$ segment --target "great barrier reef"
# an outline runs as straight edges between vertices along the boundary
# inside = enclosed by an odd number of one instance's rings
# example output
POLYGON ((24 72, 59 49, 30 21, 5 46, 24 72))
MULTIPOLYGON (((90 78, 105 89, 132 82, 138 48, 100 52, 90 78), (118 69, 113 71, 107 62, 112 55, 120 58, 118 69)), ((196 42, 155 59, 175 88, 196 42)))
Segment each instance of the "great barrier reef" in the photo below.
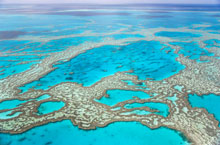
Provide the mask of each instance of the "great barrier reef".
POLYGON ((62 3, 58 4, 4 4, 0 3, 0 145, 144 145, 220 145, 220 13, 220 5, 216 4, 89 4, 62 3))

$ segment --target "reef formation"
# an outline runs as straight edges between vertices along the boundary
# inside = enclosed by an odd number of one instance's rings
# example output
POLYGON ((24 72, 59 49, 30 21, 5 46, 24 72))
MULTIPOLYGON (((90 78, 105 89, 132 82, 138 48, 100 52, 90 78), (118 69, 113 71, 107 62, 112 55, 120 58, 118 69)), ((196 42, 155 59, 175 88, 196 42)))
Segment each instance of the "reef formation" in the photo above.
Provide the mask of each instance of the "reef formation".
MULTIPOLYGON (((75 125, 82 129, 89 130, 98 127, 104 127, 112 122, 123 121, 137 121, 150 128, 155 129, 163 126, 177 130, 183 133, 192 144, 201 145, 216 145, 220 144, 220 134, 219 121, 204 108, 191 107, 187 97, 191 94, 195 94, 200 95, 211 94, 220 95, 220 54, 219 43, 213 42, 214 43, 210 48, 205 42, 209 40, 219 40, 219 34, 211 33, 207 30, 199 29, 193 29, 199 27, 209 27, 205 25, 194 25, 194 28, 150 28, 129 32, 130 26, 126 29, 122 29, 111 33, 101 33, 86 32, 79 34, 75 34, 59 36, 49 36, 42 38, 37 36, 10 38, 17 41, 28 40, 44 43, 54 40, 86 36, 105 37, 101 42, 85 42, 76 46, 70 46, 63 51, 50 53, 36 64, 26 71, 14 74, 0 80, 0 104, 8 101, 19 100, 23 102, 13 108, 0 110, 0 113, 9 112, 8 116, 13 116, 6 119, 0 119, 0 132, 15 134, 24 132, 36 126, 68 119, 75 125), (47 90, 33 88, 29 89, 24 93, 18 88, 37 80, 57 69, 53 65, 68 61, 92 49, 108 45, 122 47, 139 41, 157 41, 166 46, 160 49, 163 51, 167 47, 171 48, 165 53, 173 53, 178 56, 174 60, 185 67, 172 75, 160 80, 152 78, 140 79, 134 74, 134 70, 120 71, 105 77, 90 86, 85 86, 76 82, 67 81, 51 86, 47 90), (141 98, 137 96, 110 106, 97 101, 104 97, 108 98, 112 97, 106 93, 111 90, 124 90, 144 92, 150 96, 147 98, 141 98), (156 34, 162 34, 159 32, 170 32, 168 33, 176 32, 185 34, 190 33, 202 34, 197 37, 188 36, 191 38, 180 41, 186 44, 194 42, 204 51, 198 54, 192 49, 183 51, 185 46, 177 43, 181 38, 172 37, 156 34), (135 103, 142 104, 150 102, 167 104, 169 108, 169 114, 165 116, 158 114, 159 110, 146 106, 129 108, 125 105, 131 105, 135 103), (39 115, 38 110, 39 106, 45 102, 64 102, 65 104, 61 109, 48 113, 39 115), (107 36, 117 34, 142 35, 143 37, 116 39, 107 36), (40 100, 36 99, 44 95, 50 96, 40 100), (141 111, 149 112, 146 114, 137 114, 141 111), (195 59, 190 57, 194 55, 200 55, 195 59), (206 55, 205 51, 211 53, 206 55)), ((7 52, 0 53, 1 57, 25 55, 25 52, 16 51, 15 53, 7 52)), ((46 54, 38 54, 43 57, 46 54)), ((72 75, 75 75, 73 70, 72 75)))

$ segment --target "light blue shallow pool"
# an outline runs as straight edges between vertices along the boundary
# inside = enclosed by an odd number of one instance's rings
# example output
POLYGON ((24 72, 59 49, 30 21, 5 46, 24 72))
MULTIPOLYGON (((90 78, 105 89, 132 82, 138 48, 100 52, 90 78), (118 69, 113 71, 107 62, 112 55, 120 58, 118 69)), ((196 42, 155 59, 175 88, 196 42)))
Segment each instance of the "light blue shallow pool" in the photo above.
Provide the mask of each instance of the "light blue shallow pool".
POLYGON ((96 48, 87 51, 75 57, 69 61, 58 65, 54 65, 54 67, 59 67, 43 77, 37 81, 34 81, 19 88, 24 92, 30 88, 35 87, 35 89, 47 89, 51 86, 55 85, 62 82, 76 82, 82 84, 85 86, 90 86, 100 80, 104 77, 108 76, 120 71, 124 71, 133 70, 134 72, 130 74, 137 75, 140 79, 153 78, 159 80, 166 78, 172 75, 177 73, 185 67, 175 60, 178 54, 174 54, 172 49, 157 41, 139 41, 123 46, 115 46, 109 45, 96 48), (170 53, 166 53, 166 50, 170 50, 170 53), (160 49, 165 48, 164 51, 160 49))
POLYGON ((124 101, 133 99, 133 97, 137 97, 141 99, 147 99, 151 97, 146 93, 141 91, 137 91, 123 90, 108 90, 106 94, 109 96, 107 97, 102 97, 102 98, 98 100, 97 98, 96 100, 97 102, 105 104, 111 106, 113 106, 120 102, 123 102, 124 101))
MULTIPOLYGON (((214 116, 219 122, 220 120, 220 106, 219 104, 220 100, 220 96, 213 94, 199 96, 195 94, 193 95, 189 95, 189 101, 192 107, 196 107, 203 108, 207 109, 208 112, 212 114, 214 114, 214 116)), ((220 124, 219 125, 220 127, 220 124)))
POLYGON ((4 134, 0 134, 0 141, 1 145, 6 145, 10 143, 10 145, 35 145, 33 144, 40 145, 75 145, 109 145, 188 145, 187 141, 182 136, 179 132, 174 131, 167 128, 161 128, 152 130, 145 126, 139 123, 135 122, 121 122, 113 123, 103 128, 98 128, 95 130, 91 130, 87 131, 79 129, 75 126, 68 120, 60 122, 52 123, 38 127, 36 127, 24 133, 15 135, 4 134))
POLYGON ((47 113, 52 113, 52 112, 60 110, 61 108, 65 106, 65 103, 63 102, 53 101, 55 102, 49 101, 48 102, 44 102, 40 104, 40 106, 36 109, 38 110, 37 114, 40 115, 49 114, 47 113))

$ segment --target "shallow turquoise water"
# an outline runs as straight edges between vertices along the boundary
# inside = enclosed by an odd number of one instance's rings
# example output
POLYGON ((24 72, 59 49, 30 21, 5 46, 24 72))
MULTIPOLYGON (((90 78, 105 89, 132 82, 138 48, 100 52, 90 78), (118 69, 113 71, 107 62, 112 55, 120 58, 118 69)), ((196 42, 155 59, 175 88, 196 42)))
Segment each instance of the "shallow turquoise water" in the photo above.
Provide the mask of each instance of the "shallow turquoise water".
POLYGON ((2 79, 11 75, 12 75, 23 72, 33 67, 38 63, 40 63, 42 59, 46 58, 48 56, 44 56, 28 55, 22 55, 18 56, 6 56, 8 57, 2 56, 0 58, 0 79, 2 79), (23 63, 24 62, 26 63, 23 63))
MULTIPOLYGON (((147 99, 151 97, 146 93, 141 91, 117 90, 108 90, 107 93, 108 97, 103 96, 103 97, 98 100, 99 99, 95 99, 95 101, 109 106, 113 106, 121 102, 133 99, 133 97, 137 97, 141 99, 147 99)), ((158 110, 160 112, 155 112, 155 114, 161 115, 165 117, 167 117, 169 113, 169 109, 168 105, 161 103, 149 102, 145 102, 147 103, 138 103, 126 104, 124 107, 128 109, 138 108, 136 110, 134 111, 129 112, 125 113, 122 114, 126 115, 133 114, 144 115, 153 114, 150 112, 142 110, 137 110, 141 107, 148 107, 154 110, 158 110)))
POLYGON ((45 58, 43 55, 43 57, 31 55, 27 55, 29 56, 14 56, 0 57, 0 72, 1 70, 0 75, 1 73, 0 78, 1 79, 17 73, 24 72, 26 70, 31 68, 31 66, 35 65, 33 64, 39 63, 41 59, 45 58), (26 61, 28 62, 24 64, 18 64, 23 62, 26 61), (1 74, 2 73, 4 74, 1 74))
POLYGON ((144 36, 139 34, 116 34, 109 37, 112 37, 117 40, 119 39, 132 38, 144 38, 144 36))
POLYGON ((53 123, 49 123, 49 124, 34 128, 22 134, 14 135, 4 134, 0 134, 0 142, 4 145, 11 143, 10 145, 32 145, 30 144, 45 145, 47 144, 56 145, 66 144, 71 145, 104 145, 102 144, 109 145, 144 145, 187 145, 188 143, 181 137, 179 133, 169 129, 165 128, 161 128, 152 130, 145 126, 139 123, 135 122, 119 122, 110 124, 106 127, 88 131, 82 130, 77 127, 72 125, 72 124, 69 120, 65 120, 65 121, 53 123))
POLYGON ((216 39, 209 39, 211 40, 207 40, 203 42, 205 43, 207 48, 216 47, 220 47, 220 40, 216 39))
POLYGON ((23 72, 26 70, 32 68, 30 67, 35 65, 34 64, 38 63, 47 56, 38 56, 35 54, 26 55, 25 53, 23 54, 21 53, 25 52, 28 53, 27 48, 33 49, 40 45, 37 43, 32 43, 29 41, 25 41, 7 40, 4 40, 0 41, 0 48, 1 52, 3 52, 12 56, 1 56, 0 59, 0 79, 2 79, 9 76, 14 74, 23 72), (19 56, 13 56, 13 55, 17 53, 19 53, 19 56), (19 64, 23 62, 26 62, 23 64, 19 64))
POLYGON ((53 50, 56 52, 67 49, 67 48, 76 46, 86 42, 100 42, 104 39, 102 37, 94 36, 83 36, 79 37, 70 37, 54 40, 52 40, 46 43, 46 44, 39 48, 37 49, 41 49, 45 50, 45 49, 50 51, 53 50))
POLYGON ((171 42, 170 44, 178 46, 179 46, 183 49, 180 49, 179 54, 183 54, 185 56, 190 57, 188 58, 193 59, 199 62, 200 62, 200 56, 213 56, 214 54, 209 52, 208 50, 201 48, 200 47, 197 42, 171 42))
POLYGON ((9 40, 2 40, 4 41, 0 41, 0 45, 1 47, 0 48, 1 52, 12 50, 14 51, 17 50, 24 48, 27 43, 29 43, 29 41, 23 41, 9 40))
POLYGON ((133 108, 144 107, 148 107, 155 110, 159 110, 159 112, 153 112, 156 114, 161 115, 165 117, 167 117, 169 114, 169 108, 167 104, 159 103, 151 102, 147 102, 145 103, 134 103, 125 105, 125 108, 131 109, 133 108))
POLYGON ((128 100, 133 99, 133 97, 137 97, 141 99, 147 99, 151 97, 146 93, 141 91, 137 91, 121 90, 108 90, 107 93, 108 97, 103 97, 99 100, 96 99, 97 102, 105 104, 111 106, 113 106, 120 102, 128 100))
POLYGON ((134 115, 132 114, 139 115, 147 115, 154 114, 152 112, 144 110, 138 109, 137 109, 127 112, 120 113, 120 115, 134 115))
POLYGON ((137 89, 143 89, 150 90, 150 88, 147 88, 146 84, 142 82, 136 83, 137 84, 134 83, 130 80, 121 80, 124 82, 128 85, 135 86, 136 86, 137 89))
POLYGON ((81 83, 85 86, 90 86, 102 78, 113 74, 119 71, 123 71, 134 70, 132 74, 137 75, 140 79, 153 78, 159 80, 166 78, 172 75, 177 73, 184 68, 180 63, 175 61, 177 55, 173 53, 173 51, 159 42, 155 41, 138 41, 125 46, 112 46, 110 45, 92 49, 85 52, 75 57, 69 61, 58 65, 54 65, 54 67, 58 67, 57 69, 51 72, 43 77, 39 80, 28 84, 19 88, 24 92, 30 88, 35 87, 35 89, 46 89, 52 86, 62 82, 74 82, 81 83), (168 48, 171 52, 169 53, 165 52, 168 48), (166 47, 166 50, 159 50, 164 47, 166 47), (73 74, 70 73, 73 72, 73 74))
POLYGON ((218 23, 217 25, 212 25, 212 26, 205 28, 208 30, 210 30, 217 31, 215 30, 219 31, 220 29, 220 25, 218 23))
MULTIPOLYGON (((101 42, 103 37, 111 37, 115 39, 121 39, 134 37, 140 38, 145 37, 139 34, 121 34, 111 35, 112 32, 117 30, 126 29, 121 32, 129 32, 138 31, 144 28, 154 28, 163 27, 168 28, 187 27, 191 28, 195 24, 209 24, 212 26, 205 28, 194 28, 197 29, 202 29, 213 30, 213 32, 218 33, 219 27, 218 17, 213 17, 211 13, 205 11, 201 12, 191 11, 179 11, 165 10, 160 7, 158 12, 145 11, 145 8, 135 11, 128 9, 123 9, 125 14, 121 14, 121 7, 113 8, 113 12, 111 9, 93 10, 83 13, 100 13, 100 15, 90 16, 72 15, 68 15, 56 13, 56 15, 44 14, 32 14, 30 17, 25 14, 18 13, 14 14, 1 14, 0 17, 1 21, 0 26, 0 31, 20 31, 26 33, 22 35, 30 37, 39 36, 46 39, 49 36, 62 36, 76 34, 80 34, 86 31, 89 31, 97 33, 110 33, 106 36, 102 36, 96 37, 92 36, 84 37, 70 37, 54 40, 45 44, 38 42, 33 42, 25 40, 24 41, 8 40, 0 41, 0 49, 3 53, 7 50, 21 50, 18 52, 25 52, 29 54, 40 54, 52 52, 59 52, 69 47, 78 45, 86 41, 101 42), (112 14, 106 15, 103 13, 109 13, 109 10, 117 15, 112 14), (42 51, 40 52, 34 52, 36 51, 42 51), (21 49, 25 47, 22 51, 21 49)), ((3 75, 1 72, 3 69, 0 68, 0 79, 10 75, 22 72, 30 68, 31 64, 26 64, 19 67, 12 68, 8 71, 5 71, 3 75)), ((192 37, 197 37, 202 34, 194 34, 175 32, 166 32, 166 37, 172 37, 177 36, 181 38, 180 41, 186 39, 188 40, 192 37)), ((165 32, 158 32, 163 34, 165 32)), ((155 10, 156 7, 151 10, 155 10)))
POLYGON ((4 101, 0 102, 0 110, 9 109, 13 109, 19 106, 23 103, 34 100, 39 101, 50 98, 50 96, 46 94, 43 95, 38 97, 39 98, 24 100, 19 100, 17 99, 4 101))
POLYGON ((61 108, 65 106, 65 103, 63 102, 53 101, 53 102, 51 101, 47 101, 49 102, 44 102, 40 104, 40 106, 36 109, 38 110, 37 114, 40 115, 49 114, 47 113, 52 113, 52 112, 60 110, 61 108))
POLYGON ((178 100, 177 94, 173 94, 175 95, 170 97, 165 97, 169 100, 172 101, 173 104, 176 105, 176 101, 178 100))
POLYGON ((166 31, 162 31, 157 33, 154 35, 159 36, 168 37, 181 40, 181 41, 185 41, 190 40, 194 37, 198 37, 202 36, 201 34, 197 34, 188 32, 172 32, 166 31))
POLYGON ((39 101, 47 99, 51 97, 50 95, 46 94, 43 95, 38 97, 38 98, 32 100, 36 100, 39 101))
POLYGON ((5 51, 9 51, 11 52, 7 54, 15 54, 16 52, 28 54, 29 55, 14 56, 0 57, 0 79, 7 77, 14 74, 23 72, 26 70, 30 69, 32 65, 41 62, 39 61, 43 59, 47 56, 38 56, 35 54, 42 54, 58 52, 66 49, 70 47, 76 46, 85 42, 91 42, 89 41, 96 42, 100 42, 103 40, 102 37, 98 37, 90 36, 88 37, 72 37, 55 40, 50 41, 44 44, 39 42, 23 41, 8 40, 0 41, 0 50, 5 51), (22 64, 18 64, 24 62, 26 61, 29 63, 22 64), (30 62, 33 61, 35 62, 30 62))
POLYGON ((15 112, 14 114, 10 114, 12 113, 12 109, 11 111, 7 111, 3 112, 0 113, 0 120, 9 119, 16 117, 23 112, 15 112))
POLYGON ((18 106, 22 103, 25 103, 27 101, 15 100, 7 100, 9 101, 4 101, 0 103, 0 110, 8 109, 12 109, 18 106))
POLYGON ((136 86, 143 87, 147 87, 145 83, 140 82, 139 84, 135 84, 130 80, 124 80, 122 81, 128 84, 126 85, 136 86))
MULTIPOLYGON (((220 96, 214 95, 216 94, 211 94, 207 95, 199 96, 195 94, 193 95, 189 95, 189 101, 192 107, 198 107, 207 109, 208 112, 215 115, 214 116, 219 122, 220 120, 220 106, 219 104, 220 100, 220 96)), ((220 127, 220 124, 219 125, 220 127)))

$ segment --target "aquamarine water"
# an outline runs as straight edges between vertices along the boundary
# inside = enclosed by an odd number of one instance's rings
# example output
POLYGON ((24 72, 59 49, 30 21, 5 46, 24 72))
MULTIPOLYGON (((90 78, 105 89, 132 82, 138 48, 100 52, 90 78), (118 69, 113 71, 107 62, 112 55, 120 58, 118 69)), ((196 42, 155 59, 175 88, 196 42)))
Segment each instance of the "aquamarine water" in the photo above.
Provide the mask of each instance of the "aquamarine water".
MULTIPOLYGON (((191 106, 193 107, 206 108, 209 113, 214 114, 214 116, 219 122, 220 120, 220 111, 219 113, 220 108, 219 104, 220 98, 220 96, 213 94, 199 96, 195 94, 193 95, 189 95, 189 101, 191 106)), ((220 124, 219 125, 220 127, 220 124)))
POLYGON ((4 101, 0 103, 0 110, 11 109, 15 108, 21 104, 26 102, 27 101, 15 100, 7 100, 9 101, 4 101))
POLYGON ((125 108, 129 109, 143 107, 149 107, 149 108, 154 110, 158 110, 160 112, 153 112, 156 114, 161 115, 165 117, 167 117, 169 114, 169 108, 167 104, 155 102, 147 102, 145 103, 137 103, 127 104, 126 103, 125 108))
MULTIPOLYGON (((0 118, 1 120, 10 119, 16 117, 22 113, 23 112, 15 112, 14 114, 12 110, 11 110, 9 111, 0 112, 0 118)), ((0 141, 0 143, 1 143, 1 142, 0 141)))
MULTIPOLYGON (((98 100, 99 99, 95 99, 95 101, 109 106, 113 106, 121 102, 129 100, 134 99, 134 97, 138 97, 140 99, 146 99, 151 98, 147 93, 140 91, 119 90, 118 90, 109 90, 106 92, 107 96, 104 96, 98 100)), ((136 114, 141 115, 145 115, 152 114, 151 112, 143 110, 139 110, 140 107, 148 107, 153 110, 157 110, 159 112, 155 112, 153 113, 167 117, 169 114, 169 108, 167 104, 156 102, 148 102, 144 103, 137 103, 127 104, 123 107, 129 109, 137 108, 136 110, 129 112, 123 113, 123 115, 136 114)))
POLYGON ((152 78, 158 80, 165 78, 177 73, 185 67, 179 63, 174 60, 178 56, 172 52, 174 51, 157 41, 137 41, 139 42, 130 43, 129 45, 121 46, 108 45, 93 49, 79 55, 67 62, 60 64, 53 66, 58 68, 41 78, 37 81, 27 84, 19 88, 24 92, 30 88, 35 87, 35 89, 47 89, 51 86, 55 85, 62 82, 76 82, 85 86, 90 86, 98 81, 102 78, 113 74, 117 72, 122 71, 135 70, 132 74, 136 75, 141 79, 152 78), (170 49, 171 53, 166 53, 165 50, 160 49, 164 47, 167 47, 166 49, 170 49), (155 53, 159 51, 161 53, 155 53))
POLYGON ((27 145, 36 144, 36 140, 38 145, 59 145, 63 144, 74 145, 104 145, 102 144, 109 145, 144 145, 188 145, 187 141, 182 137, 180 133, 170 129, 166 128, 161 128, 152 130, 145 126, 139 123, 135 122, 121 122, 113 123, 103 128, 98 128, 95 130, 90 130, 88 131, 79 129, 77 126, 73 126, 69 119, 61 122, 51 123, 38 127, 36 127, 22 134, 13 135, 7 134, 0 134, 0 141, 2 145, 6 145, 10 143, 10 145, 27 145))
POLYGON ((130 80, 121 80, 124 82, 128 85, 135 86, 143 87, 147 87, 145 83, 141 82, 137 84, 134 83, 130 80))
POLYGON ((209 39, 211 40, 207 40, 203 42, 205 43, 207 48, 218 47, 220 47, 220 40, 216 39, 209 39))
POLYGON ((95 101, 111 106, 113 106, 120 102, 124 102, 123 101, 134 99, 132 98, 137 97, 141 99, 147 99, 151 97, 146 93, 141 91, 137 91, 121 90, 109 90, 105 93, 109 96, 107 97, 103 96, 102 98, 98 100, 99 99, 95 99, 95 101))
POLYGON ((192 40, 193 37, 198 37, 202 36, 201 34, 197 34, 188 32, 172 32, 166 31, 162 31, 154 34, 157 36, 168 37, 175 39, 177 39, 183 41, 192 40))
POLYGON ((172 101, 173 104, 176 105, 176 101, 178 100, 177 94, 173 94, 175 95, 170 97, 165 97, 169 100, 172 101))
POLYGON ((216 29, 217 31, 220 30, 220 25, 219 24, 217 25, 212 26, 205 28, 208 30, 213 30, 215 33, 216 29))
POLYGON ((128 85, 132 86, 136 86, 137 89, 143 89, 150 90, 150 88, 147 88, 146 84, 142 82, 134 83, 130 80, 121 80, 124 82, 128 85))
POLYGON ((138 109, 137 109, 127 112, 120 113, 120 115, 135 115, 133 114, 138 115, 147 115, 154 114, 152 112, 144 110, 138 109))
POLYGON ((54 111, 58 111, 59 110, 66 105, 65 104, 65 103, 61 101, 62 102, 55 101, 51 102, 53 101, 47 101, 49 102, 44 102, 40 104, 40 105, 37 109, 38 112, 37 113, 38 115, 42 115, 54 112, 54 111))
POLYGON ((50 98, 50 95, 46 94, 43 95, 38 97, 39 98, 24 100, 17 100, 19 99, 8 100, 0 102, 0 110, 11 109, 13 109, 22 105, 22 103, 27 103, 25 102, 36 100, 34 101, 39 101, 50 98))
POLYGON ((26 70, 31 68, 34 64, 39 63, 41 59, 46 58, 43 56, 34 56, 30 55, 32 56, 14 56, 0 57, 0 79, 7 77, 14 74, 24 72, 26 70), (26 62, 27 63, 22 63, 22 62, 26 62))
MULTIPOLYGON (((110 33, 114 31, 126 28, 130 28, 122 32, 130 32, 140 30, 144 27, 145 28, 156 28, 160 27, 171 28, 186 27, 193 28, 193 24, 211 24, 211 26, 206 28, 200 27, 194 29, 207 29, 212 31, 209 33, 217 33, 216 31, 219 27, 218 17, 214 17, 209 11, 214 9, 210 8, 207 12, 203 9, 205 11, 197 12, 192 9, 192 11, 186 11, 189 9, 184 9, 184 11, 173 11, 169 9, 164 9, 164 7, 160 7, 160 12, 145 11, 146 7, 141 7, 141 10, 135 11, 123 8, 124 13, 120 14, 121 7, 114 7, 112 12, 114 12, 107 15, 108 11, 104 9, 100 10, 99 9, 91 10, 93 12, 86 12, 64 13, 60 12, 52 15, 48 14, 32 14, 31 17, 27 17, 27 15, 18 13, 14 14, 10 14, 5 15, 4 13, 0 15, 0 19, 2 20, 0 24, 0 31, 16 31, 25 32, 20 36, 27 36, 31 38, 33 36, 40 36, 45 39, 49 36, 59 36, 77 34, 81 34, 86 31, 90 31, 96 33, 110 33), (91 14, 95 12, 99 15, 93 14, 91 14)), ((79 44, 85 42, 85 38, 88 41, 99 41, 103 40, 99 37, 90 36, 88 37, 78 37, 64 38, 50 41, 43 44, 40 42, 34 42, 26 40, 23 41, 7 40, 0 41, 0 49, 4 51, 9 50, 19 50, 19 52, 25 52, 29 54, 38 54, 58 52, 68 48, 79 44), (25 50, 20 50, 24 47, 24 43, 26 47, 25 50)), ((4 78, 10 75, 22 72, 31 68, 29 67, 34 64, 30 64, 25 66, 19 71, 19 67, 17 67, 8 71, 3 74, 1 72, 1 64, 0 67, 0 79, 4 78)), ((105 37, 112 37, 116 39, 121 39, 133 37, 139 38, 144 37, 139 34, 119 34, 115 35, 100 36, 105 37)), ((180 32, 173 32, 169 35, 165 34, 169 37, 178 34, 182 39, 187 39, 190 37, 198 36, 201 34, 197 34, 181 33, 185 35, 179 35, 180 32)), ((150 8, 149 10, 155 10, 155 8, 151 8, 148 6, 146 6, 150 8)), ((160 34, 165 32, 159 32, 160 34)))
POLYGON ((198 61, 196 62, 200 62, 200 56, 213 56, 214 54, 205 49, 201 48, 198 44, 197 42, 171 42, 170 44, 177 46, 179 46, 183 49, 180 49, 179 54, 183 54, 185 56, 190 57, 188 58, 198 61))
MULTIPOLYGON (((47 94, 44 94, 44 95, 37 97, 39 98, 33 99, 39 101, 47 99, 49 99, 51 96, 47 94)), ((31 100, 32 100, 32 99, 31 98, 31 100)))
POLYGON ((0 41, 0 46, 1 46, 0 50, 3 52, 9 51, 10 50, 14 51, 24 48, 25 46, 26 45, 30 42, 28 41, 23 41, 9 40, 2 40, 4 41, 0 41))
POLYGON ((108 36, 111 37, 117 40, 121 39, 130 38, 144 38, 145 36, 138 34, 116 34, 114 35, 110 36, 112 35, 108 36))

